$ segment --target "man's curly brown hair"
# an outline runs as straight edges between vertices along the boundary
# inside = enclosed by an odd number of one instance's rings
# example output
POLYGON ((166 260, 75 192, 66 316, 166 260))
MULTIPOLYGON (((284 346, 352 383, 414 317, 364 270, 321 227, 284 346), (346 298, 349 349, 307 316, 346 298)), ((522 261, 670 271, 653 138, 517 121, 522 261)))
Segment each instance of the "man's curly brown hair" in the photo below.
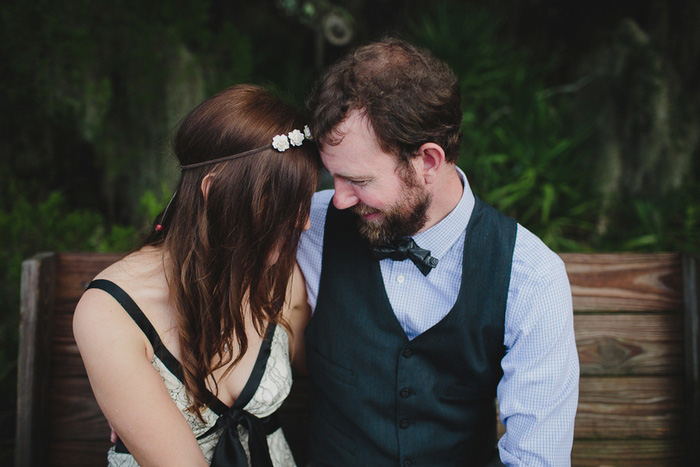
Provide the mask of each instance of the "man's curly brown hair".
POLYGON ((350 112, 358 111, 368 120, 382 150, 397 157, 402 164, 407 164, 423 143, 432 142, 441 146, 445 152, 447 162, 456 163, 461 142, 460 126, 462 117, 461 94, 456 76, 447 64, 434 57, 430 52, 415 47, 400 39, 387 38, 380 41, 360 47, 330 67, 321 79, 309 99, 309 106, 313 116, 312 129, 319 146, 338 144, 344 136, 338 132, 338 126, 346 119, 350 112))

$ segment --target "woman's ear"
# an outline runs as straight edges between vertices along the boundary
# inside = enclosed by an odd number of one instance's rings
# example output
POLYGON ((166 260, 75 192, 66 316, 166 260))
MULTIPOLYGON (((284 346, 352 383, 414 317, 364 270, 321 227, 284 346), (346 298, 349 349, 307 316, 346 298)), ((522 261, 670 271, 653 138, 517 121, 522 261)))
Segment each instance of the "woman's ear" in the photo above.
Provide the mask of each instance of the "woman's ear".
POLYGON ((201 191, 203 196, 205 200, 207 199, 209 190, 212 182, 215 175, 215 173, 208 173, 203 179, 200 186, 201 191))
POLYGON ((426 184, 433 183, 439 171, 445 162, 445 153, 442 147, 435 143, 425 143, 418 148, 417 156, 413 158, 413 160, 417 175, 423 179, 426 184))

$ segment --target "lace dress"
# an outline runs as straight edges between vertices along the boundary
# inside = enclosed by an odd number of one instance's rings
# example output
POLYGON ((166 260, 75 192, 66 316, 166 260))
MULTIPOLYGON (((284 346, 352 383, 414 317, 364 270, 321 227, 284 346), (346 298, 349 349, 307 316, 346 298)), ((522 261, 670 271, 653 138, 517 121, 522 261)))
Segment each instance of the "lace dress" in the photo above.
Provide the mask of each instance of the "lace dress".
MULTIPOLYGON (((234 412, 239 420, 242 413, 247 420, 254 419, 265 432, 270 459, 275 467, 295 466, 294 460, 275 413, 289 393, 292 383, 292 376, 289 358, 288 335, 281 326, 270 325, 256 360, 252 373, 239 397, 231 408, 212 395, 214 402, 202 410, 203 422, 194 415, 186 411, 188 400, 182 380, 182 370, 179 363, 162 343, 154 328, 134 301, 118 285, 106 280, 95 280, 87 287, 101 289, 113 296, 128 313, 148 338, 154 350, 154 356, 151 362, 160 375, 171 397, 180 410, 190 426, 208 463, 212 463, 217 444, 227 424, 225 418, 234 412)), ((130 467, 139 465, 119 440, 108 452, 108 466, 130 467)), ((245 454, 248 465, 252 465, 249 444, 249 432, 242 421, 233 425, 245 454)), ((224 457, 226 465, 236 465, 235 460, 224 457)))

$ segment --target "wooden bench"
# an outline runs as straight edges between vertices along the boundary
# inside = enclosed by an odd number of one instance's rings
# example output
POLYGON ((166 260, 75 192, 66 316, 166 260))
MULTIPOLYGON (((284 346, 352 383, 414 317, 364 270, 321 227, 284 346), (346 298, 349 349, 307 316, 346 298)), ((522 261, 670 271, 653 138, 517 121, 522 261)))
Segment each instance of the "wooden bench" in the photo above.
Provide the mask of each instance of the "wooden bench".
MULTIPOLYGON (((700 273, 697 260, 673 254, 563 254, 572 285, 575 313, 575 327, 581 366, 580 394, 572 459, 576 466, 643 466, 700 465, 700 410, 698 281, 700 273)), ((118 254, 42 253, 23 263, 20 340, 16 466, 105 465, 109 428, 94 399, 72 335, 71 322, 73 310, 86 285, 96 273, 119 258, 118 254)), ((283 420, 288 438, 302 466, 307 455, 304 443, 307 419, 306 381, 302 378, 295 381, 293 393, 284 407, 283 420)))

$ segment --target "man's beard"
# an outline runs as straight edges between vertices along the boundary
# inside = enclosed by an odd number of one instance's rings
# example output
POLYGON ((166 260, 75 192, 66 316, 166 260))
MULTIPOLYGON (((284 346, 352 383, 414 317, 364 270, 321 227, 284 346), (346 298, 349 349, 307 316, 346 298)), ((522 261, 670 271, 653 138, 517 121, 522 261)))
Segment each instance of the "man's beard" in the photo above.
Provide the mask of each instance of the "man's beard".
POLYGON ((358 215, 359 233, 373 246, 383 246, 397 241, 404 237, 417 233, 425 224, 427 220, 427 212, 432 200, 431 195, 418 184, 414 174, 407 171, 401 173, 401 179, 403 185, 399 202, 384 210, 378 210, 363 204, 356 205, 351 209, 358 215), (361 215, 367 215, 380 211, 381 217, 376 220, 367 220, 361 215))

